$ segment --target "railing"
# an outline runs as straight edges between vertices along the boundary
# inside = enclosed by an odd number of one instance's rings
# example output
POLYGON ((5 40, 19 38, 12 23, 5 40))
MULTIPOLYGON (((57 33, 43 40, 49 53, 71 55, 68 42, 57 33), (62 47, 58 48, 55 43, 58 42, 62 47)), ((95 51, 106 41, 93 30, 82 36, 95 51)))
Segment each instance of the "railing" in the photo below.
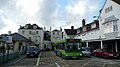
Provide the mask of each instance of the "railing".
POLYGON ((4 64, 20 56, 25 54, 25 52, 5 52, 3 53, 4 52, 0 53, 0 65, 3 64, 4 64))

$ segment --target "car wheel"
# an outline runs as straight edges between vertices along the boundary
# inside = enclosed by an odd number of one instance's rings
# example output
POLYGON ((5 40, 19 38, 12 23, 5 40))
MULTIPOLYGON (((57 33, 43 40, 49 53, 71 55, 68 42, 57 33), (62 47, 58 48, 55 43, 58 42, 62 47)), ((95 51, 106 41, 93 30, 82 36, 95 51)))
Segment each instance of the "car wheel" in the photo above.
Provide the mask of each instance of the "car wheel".
POLYGON ((105 58, 107 59, 107 56, 105 54, 104 57, 105 58))
POLYGON ((98 55, 94 54, 95 57, 98 57, 96 56, 98 55))
POLYGON ((29 56, 25 56, 28 58, 29 58, 29 56))

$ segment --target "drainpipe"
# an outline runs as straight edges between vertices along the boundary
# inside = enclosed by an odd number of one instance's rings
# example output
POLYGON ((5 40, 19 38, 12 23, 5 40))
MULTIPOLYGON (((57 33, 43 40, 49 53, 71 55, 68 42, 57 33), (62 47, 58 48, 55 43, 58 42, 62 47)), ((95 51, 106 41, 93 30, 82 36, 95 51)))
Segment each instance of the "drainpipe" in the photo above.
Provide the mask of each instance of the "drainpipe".
POLYGON ((88 47, 88 42, 86 42, 86 47, 88 47))
POLYGON ((101 39, 101 49, 103 49, 103 43, 101 39))
POLYGON ((115 46, 116 52, 118 52, 117 47, 117 41, 115 41, 115 46))

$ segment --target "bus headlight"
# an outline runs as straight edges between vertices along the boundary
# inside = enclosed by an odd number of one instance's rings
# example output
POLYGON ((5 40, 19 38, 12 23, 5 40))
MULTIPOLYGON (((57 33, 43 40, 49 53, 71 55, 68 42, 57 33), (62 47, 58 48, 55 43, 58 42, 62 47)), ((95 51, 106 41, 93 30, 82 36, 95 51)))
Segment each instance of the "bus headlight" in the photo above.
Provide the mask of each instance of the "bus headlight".
POLYGON ((82 54, 79 55, 82 56, 82 54))
POLYGON ((68 56, 68 54, 64 55, 67 56, 68 56))

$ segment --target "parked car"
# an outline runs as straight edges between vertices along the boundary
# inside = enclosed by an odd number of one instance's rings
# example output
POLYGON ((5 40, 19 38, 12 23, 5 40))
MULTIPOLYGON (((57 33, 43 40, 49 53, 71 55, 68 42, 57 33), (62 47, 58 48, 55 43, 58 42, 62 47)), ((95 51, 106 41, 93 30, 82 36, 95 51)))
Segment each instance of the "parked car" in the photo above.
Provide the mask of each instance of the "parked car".
POLYGON ((40 52, 38 47, 34 46, 29 46, 27 47, 26 56, 28 57, 32 56, 30 57, 35 57, 36 56, 37 57, 38 56, 40 52))
POLYGON ((91 53, 89 47, 82 47, 82 55, 86 57, 91 57, 91 53))
POLYGON ((44 48, 40 51, 50 51, 50 49, 48 48, 44 48))
POLYGON ((112 50, 101 49, 97 49, 93 51, 94 56, 107 58, 115 58, 119 56, 119 54, 115 52, 110 51, 112 50))

